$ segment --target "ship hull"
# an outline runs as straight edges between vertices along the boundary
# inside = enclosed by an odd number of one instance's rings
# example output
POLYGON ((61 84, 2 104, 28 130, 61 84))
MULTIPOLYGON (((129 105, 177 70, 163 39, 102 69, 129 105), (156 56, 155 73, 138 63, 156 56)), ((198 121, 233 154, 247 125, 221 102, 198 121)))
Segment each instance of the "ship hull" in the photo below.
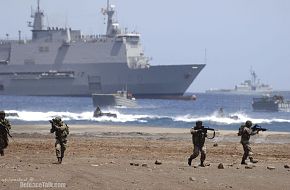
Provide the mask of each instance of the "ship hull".
POLYGON ((115 94, 92 94, 93 103, 94 107, 97 107, 102 106, 100 107, 107 106, 122 106, 130 108, 134 108, 137 107, 137 103, 135 99, 129 99, 123 96, 122 96, 115 94))
POLYGON ((246 91, 228 90, 206 90, 206 93, 211 94, 217 94, 234 95, 252 95, 250 96, 257 95, 263 95, 272 93, 273 91, 268 90, 267 92, 267 90, 263 91, 256 91, 252 90, 246 91))
POLYGON ((256 111, 273 111, 271 112, 279 111, 279 104, 273 101, 268 101, 270 102, 254 102, 252 105, 253 110, 256 111))
POLYGON ((89 64, 68 64, 56 65, 52 64, 34 65, 8 65, 0 66, 0 95, 18 95, 53 96, 90 96, 94 93, 100 93, 107 94, 114 93, 119 90, 126 89, 136 97, 147 98, 151 97, 156 98, 169 95, 174 96, 182 96, 205 65, 201 64, 181 65, 168 65, 152 66, 148 68, 136 69, 130 69, 126 63, 99 63, 97 64, 91 63, 89 64))
POLYGON ((267 96, 266 96, 258 98, 253 98, 253 100, 252 107, 254 111, 270 111, 274 112, 281 111, 289 111, 290 105, 290 101, 288 100, 287 102, 282 96, 278 96, 276 95, 271 97, 267 96))

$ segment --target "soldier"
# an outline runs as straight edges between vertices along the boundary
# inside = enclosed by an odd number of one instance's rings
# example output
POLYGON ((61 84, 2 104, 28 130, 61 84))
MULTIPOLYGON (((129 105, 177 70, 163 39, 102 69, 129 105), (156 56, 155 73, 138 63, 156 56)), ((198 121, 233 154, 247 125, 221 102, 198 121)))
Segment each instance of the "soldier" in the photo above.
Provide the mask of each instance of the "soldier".
POLYGON ((55 117, 55 118, 50 121, 50 122, 52 126, 50 131, 51 133, 55 133, 56 142, 55 143, 56 154, 58 161, 59 164, 63 163, 62 162, 63 156, 64 158, 64 153, 66 149, 67 140, 66 139, 69 133, 69 127, 62 121, 60 117, 55 117))
POLYGON ((252 155, 253 155, 249 140, 250 140, 250 136, 258 134, 259 130, 255 130, 257 131, 251 129, 252 123, 253 122, 249 121, 250 120, 246 121, 245 125, 242 125, 239 129, 238 136, 241 136, 241 140, 240 142, 243 146, 244 153, 242 159, 241 164, 243 165, 247 165, 247 163, 245 162, 248 157, 249 157, 251 163, 257 163, 258 161, 253 159, 252 155))
POLYGON ((207 137, 206 131, 202 130, 204 129, 204 126, 202 126, 202 121, 197 121, 196 124, 196 126, 191 129, 190 132, 192 135, 192 141, 194 146, 193 153, 188 159, 188 165, 191 166, 191 164, 192 160, 196 158, 199 154, 200 151, 201 153, 200 161, 200 166, 203 167, 205 167, 204 163, 206 156, 206 147, 204 146, 205 140, 206 135, 207 137))
POLYGON ((103 114, 100 108, 99 107, 98 105, 96 109, 94 112, 94 117, 99 117, 103 115, 103 114))
POLYGON ((218 112, 218 116, 220 117, 224 117, 224 111, 222 107, 221 107, 218 112))
POLYGON ((4 111, 0 111, 0 155, 3 156, 4 156, 4 149, 7 148, 8 144, 8 134, 11 138, 10 132, 9 134, 9 131, 11 128, 10 122, 6 119, 5 118, 5 113, 4 111))

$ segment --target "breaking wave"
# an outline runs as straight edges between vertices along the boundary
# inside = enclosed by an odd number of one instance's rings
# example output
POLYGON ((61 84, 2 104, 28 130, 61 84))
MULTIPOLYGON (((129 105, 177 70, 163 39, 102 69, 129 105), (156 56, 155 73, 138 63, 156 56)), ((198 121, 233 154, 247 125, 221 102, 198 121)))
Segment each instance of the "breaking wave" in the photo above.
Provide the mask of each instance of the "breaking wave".
POLYGON ((157 116, 143 115, 123 114, 116 110, 108 110, 103 112, 109 112, 117 115, 117 118, 107 116, 103 116, 98 118, 93 117, 93 112, 88 112, 90 111, 80 113, 64 112, 54 112, 56 111, 43 112, 21 111, 9 110, 5 112, 9 113, 8 114, 8 119, 16 120, 21 121, 27 121, 31 122, 36 121, 47 121, 57 116, 59 116, 65 121, 88 121, 109 122, 114 122, 118 123, 135 122, 145 123, 149 120, 156 119, 161 118, 157 116), (10 117, 9 115, 10 112, 10 117))
POLYGON ((123 123, 132 122, 149 124, 154 122, 163 125, 167 125, 169 122, 174 123, 178 122, 180 127, 180 123, 189 124, 195 123, 198 119, 199 120, 206 122, 217 125, 227 125, 243 123, 247 120, 250 120, 254 123, 264 124, 279 123, 290 123, 290 120, 286 119, 276 118, 267 119, 263 118, 255 118, 251 117, 244 113, 240 112, 231 113, 226 116, 222 117, 215 113, 208 115, 191 115, 193 114, 171 116, 161 115, 139 114, 133 114, 121 113, 120 111, 112 109, 113 110, 105 110, 102 112, 109 112, 117 115, 117 118, 112 117, 104 116, 97 118, 93 117, 93 112, 88 111, 79 113, 67 112, 57 112, 53 111, 45 112, 20 111, 12 110, 7 110, 6 113, 13 113, 6 118, 13 120, 22 121, 35 122, 48 121, 56 116, 60 116, 65 121, 79 121, 104 122, 123 123))
POLYGON ((173 119, 175 121, 179 121, 191 123, 196 121, 199 120, 206 122, 217 124, 224 125, 236 124, 243 123, 247 120, 251 120, 253 123, 268 124, 276 122, 279 123, 290 123, 290 120, 286 119, 274 118, 270 119, 260 118, 255 118, 251 117, 244 113, 240 112, 230 113, 229 115, 221 117, 216 113, 215 112, 211 115, 200 116, 196 115, 190 115, 190 114, 182 116, 178 116, 173 119))

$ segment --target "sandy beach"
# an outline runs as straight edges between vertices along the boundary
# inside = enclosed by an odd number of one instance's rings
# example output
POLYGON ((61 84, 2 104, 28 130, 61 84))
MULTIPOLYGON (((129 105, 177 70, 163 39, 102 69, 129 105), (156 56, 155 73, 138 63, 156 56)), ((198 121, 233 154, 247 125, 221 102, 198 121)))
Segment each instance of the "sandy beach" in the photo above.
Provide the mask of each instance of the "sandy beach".
POLYGON ((54 136, 48 133, 50 127, 41 125, 29 126, 19 125, 14 127, 11 132, 14 137, 5 151, 5 156, 0 158, 0 189, 21 189, 25 188, 52 189, 216 189, 261 189, 265 190, 280 189, 289 189, 290 185, 289 179, 290 175, 290 169, 284 167, 290 164, 290 133, 268 132, 262 133, 252 139, 252 146, 255 156, 259 161, 253 168, 251 164, 248 169, 240 164, 243 151, 235 131, 218 131, 215 139, 206 141, 207 151, 207 157, 206 162, 208 166, 204 168, 198 167, 199 159, 193 161, 193 166, 187 166, 187 158, 192 152, 191 136, 187 129, 148 127, 141 127, 77 125, 70 126, 71 134, 68 139, 68 146, 63 164, 57 164, 54 149, 54 136), (224 169, 218 169, 219 163, 223 163, 224 169), (156 160, 161 161, 159 165, 155 164, 156 160))

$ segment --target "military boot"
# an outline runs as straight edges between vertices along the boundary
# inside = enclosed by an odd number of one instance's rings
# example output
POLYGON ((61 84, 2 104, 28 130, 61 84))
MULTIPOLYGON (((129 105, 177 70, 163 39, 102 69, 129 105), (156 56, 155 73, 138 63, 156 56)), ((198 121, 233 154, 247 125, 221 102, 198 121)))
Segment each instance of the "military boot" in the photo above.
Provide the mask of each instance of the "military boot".
POLYGON ((188 165, 191 166, 192 160, 191 158, 188 158, 188 165))
POLYGON ((62 158, 60 157, 58 157, 58 164, 61 164, 62 162, 62 158))
POLYGON ((2 149, 0 152, 1 157, 2 156, 4 156, 4 151, 2 149))
POLYGON ((255 160, 251 157, 249 158, 251 163, 257 163, 258 161, 259 160, 255 160))
POLYGON ((246 165, 248 164, 244 161, 246 160, 242 160, 241 165, 246 165))
POLYGON ((205 167, 204 161, 201 161, 200 165, 201 167, 205 167))

